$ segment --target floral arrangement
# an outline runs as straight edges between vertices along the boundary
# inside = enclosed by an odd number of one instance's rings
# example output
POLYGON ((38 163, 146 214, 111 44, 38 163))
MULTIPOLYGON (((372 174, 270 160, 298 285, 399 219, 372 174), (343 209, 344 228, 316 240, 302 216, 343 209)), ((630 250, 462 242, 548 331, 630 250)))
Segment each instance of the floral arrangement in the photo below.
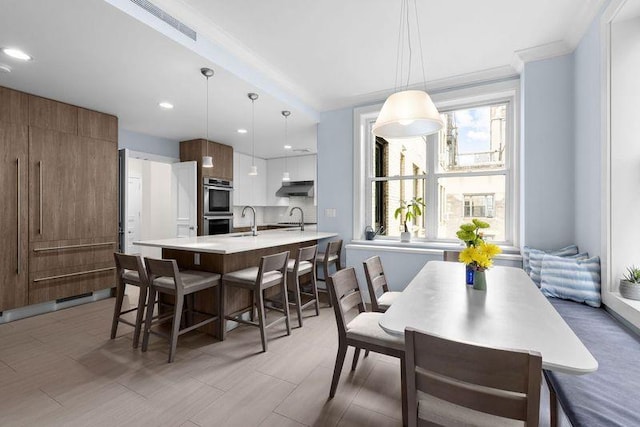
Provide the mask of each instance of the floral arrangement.
POLYGON ((462 224, 457 234, 458 238, 464 242, 467 247, 459 254, 459 261, 469 266, 478 271, 483 271, 493 266, 493 258, 502 251, 499 246, 484 241, 482 230, 491 226, 487 223, 477 219, 473 219, 471 223, 462 224))

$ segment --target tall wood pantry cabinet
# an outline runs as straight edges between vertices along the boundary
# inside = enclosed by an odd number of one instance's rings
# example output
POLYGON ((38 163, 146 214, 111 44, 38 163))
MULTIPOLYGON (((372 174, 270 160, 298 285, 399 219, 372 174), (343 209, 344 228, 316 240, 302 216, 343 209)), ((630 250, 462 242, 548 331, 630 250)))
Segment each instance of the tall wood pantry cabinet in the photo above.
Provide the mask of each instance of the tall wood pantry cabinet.
POLYGON ((16 194, 5 209, 15 212, 0 218, 0 234, 5 237, 18 211, 18 204, 21 211, 20 231, 12 239, 20 245, 20 275, 17 268, 17 249, 12 256, 7 246, 1 249, 7 254, 0 265, 0 274, 6 279, 11 272, 16 276, 13 281, 4 280, 0 285, 0 310, 86 294, 94 291, 114 287, 115 273, 112 254, 117 248, 117 117, 38 97, 0 87, 0 138, 7 138, 9 126, 19 126, 7 122, 7 99, 26 100, 24 115, 27 119, 20 129, 13 129, 23 138, 14 138, 6 143, 0 153, 3 164, 0 189, 8 199, 16 188, 18 158, 22 155, 20 167, 20 204, 16 194), (13 165, 13 176, 8 171, 8 165, 13 165))

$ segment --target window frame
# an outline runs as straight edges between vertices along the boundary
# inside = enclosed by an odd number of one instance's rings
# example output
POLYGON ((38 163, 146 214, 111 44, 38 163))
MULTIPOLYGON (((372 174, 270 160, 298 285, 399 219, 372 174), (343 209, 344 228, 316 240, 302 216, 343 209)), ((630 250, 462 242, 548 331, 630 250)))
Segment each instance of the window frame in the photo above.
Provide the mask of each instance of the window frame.
MULTIPOLYGON (((412 245, 431 247, 451 246, 460 243, 455 239, 437 239, 440 205, 440 192, 438 188, 438 179, 447 177, 505 175, 505 242, 498 242, 504 248, 516 248, 520 240, 520 190, 518 163, 519 153, 519 79, 513 78, 497 82, 430 94, 440 112, 506 103, 505 168, 503 169, 466 172, 446 172, 438 170, 438 150, 437 135, 427 136, 427 161, 425 175, 411 176, 376 177, 369 171, 374 151, 371 147, 375 138, 370 130, 382 106, 378 104, 354 109, 354 201, 353 240, 362 240, 364 227, 371 222, 372 209, 366 206, 372 194, 372 182, 382 180, 388 181, 406 179, 424 179, 426 196, 427 212, 425 218, 425 238, 413 238, 412 245)), ((379 236, 380 241, 398 241, 397 237, 379 236)))

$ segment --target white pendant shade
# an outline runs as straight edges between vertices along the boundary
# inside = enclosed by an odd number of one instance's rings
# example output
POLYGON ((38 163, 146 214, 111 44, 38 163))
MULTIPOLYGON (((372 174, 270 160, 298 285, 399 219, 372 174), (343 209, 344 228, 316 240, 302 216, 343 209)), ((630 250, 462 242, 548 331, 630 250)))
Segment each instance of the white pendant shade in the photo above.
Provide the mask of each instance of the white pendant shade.
POLYGON ((253 176, 257 176, 258 174, 257 166, 253 165, 252 167, 251 165, 250 171, 248 175, 253 176))
POLYGON ((387 98, 374 125, 372 130, 375 135, 386 139, 391 138, 406 138, 429 135, 439 131, 443 128, 444 124, 437 109, 430 97, 426 92, 417 90, 405 90, 407 91, 396 92, 387 98))
POLYGON ((207 168, 211 168, 213 167, 213 163, 212 156, 203 156, 202 163, 202 167, 207 168))
POLYGON ((282 181, 290 181, 290 176, 289 172, 284 172, 283 174, 282 181))

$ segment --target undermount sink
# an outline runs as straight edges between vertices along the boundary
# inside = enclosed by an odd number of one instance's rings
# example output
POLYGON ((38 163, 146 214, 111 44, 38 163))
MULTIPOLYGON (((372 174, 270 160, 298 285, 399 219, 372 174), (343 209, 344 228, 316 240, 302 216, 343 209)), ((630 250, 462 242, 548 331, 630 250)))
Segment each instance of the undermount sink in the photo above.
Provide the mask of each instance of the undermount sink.
POLYGON ((251 233, 244 233, 242 234, 236 234, 229 237, 233 237, 236 238, 241 237, 253 237, 253 234, 251 233))
POLYGON ((282 231, 293 232, 298 232, 302 231, 298 228, 294 228, 296 229, 288 229, 282 231))

